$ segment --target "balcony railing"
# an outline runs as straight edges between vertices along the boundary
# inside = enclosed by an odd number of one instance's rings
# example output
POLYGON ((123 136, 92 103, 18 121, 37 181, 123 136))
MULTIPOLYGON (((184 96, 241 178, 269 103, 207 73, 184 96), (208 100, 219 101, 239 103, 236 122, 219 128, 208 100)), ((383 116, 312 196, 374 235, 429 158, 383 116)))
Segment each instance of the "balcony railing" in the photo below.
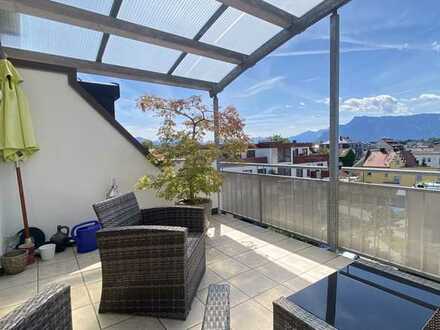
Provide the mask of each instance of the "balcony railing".
MULTIPOLYGON (((420 273, 429 277, 440 278, 440 192, 394 185, 357 183, 341 181, 339 185, 339 248, 393 264, 401 268, 420 273)), ((324 179, 316 179, 274 175, 253 174, 234 171, 224 162, 222 168, 224 180, 221 196, 221 207, 224 211, 281 229, 321 242, 327 242, 327 215, 328 181, 324 179)), ((286 167, 286 165, 269 165, 273 167, 286 167)), ((294 168, 305 168, 297 165, 289 165, 294 168)), ((440 175, 440 172, 432 171, 432 174, 440 175)), ((426 174, 425 170, 420 174, 426 174)))

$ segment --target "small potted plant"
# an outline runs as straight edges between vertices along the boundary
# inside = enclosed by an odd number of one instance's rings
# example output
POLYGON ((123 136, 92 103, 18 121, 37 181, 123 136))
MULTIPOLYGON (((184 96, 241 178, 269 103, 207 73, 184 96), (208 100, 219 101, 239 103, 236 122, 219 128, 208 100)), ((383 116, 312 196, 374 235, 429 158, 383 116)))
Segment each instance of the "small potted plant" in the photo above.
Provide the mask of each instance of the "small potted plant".
POLYGON ((219 129, 218 134, 220 143, 216 144, 208 140, 214 133, 214 112, 204 105, 200 96, 193 96, 186 99, 173 100, 147 95, 139 98, 138 105, 143 112, 152 112, 164 120, 158 131, 160 144, 154 151, 150 150, 150 155, 161 159, 157 163, 160 170, 157 176, 146 175, 137 182, 137 189, 145 189, 152 188, 156 190, 159 197, 169 200, 175 200, 179 204, 204 207, 208 219, 212 206, 210 195, 219 192, 222 184, 222 177, 215 167, 215 161, 219 159, 235 159, 247 147, 249 140, 244 131, 244 124, 235 108, 230 106, 218 112, 219 129))

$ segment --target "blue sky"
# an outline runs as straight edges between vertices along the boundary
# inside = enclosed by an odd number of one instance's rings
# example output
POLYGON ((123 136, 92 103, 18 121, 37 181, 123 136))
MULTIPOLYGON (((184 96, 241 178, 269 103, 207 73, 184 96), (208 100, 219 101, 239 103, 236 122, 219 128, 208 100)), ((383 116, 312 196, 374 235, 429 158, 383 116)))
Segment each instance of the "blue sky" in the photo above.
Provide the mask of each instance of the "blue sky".
MULTIPOLYGON (((440 0, 353 0, 341 10, 341 104, 340 121, 345 124, 355 116, 400 115, 440 111, 440 0)), ((219 97, 221 106, 234 105, 246 122, 246 129, 250 136, 269 136, 275 133, 290 136, 309 130, 315 130, 328 127, 329 61, 329 20, 325 19, 290 41, 245 73, 223 91, 219 97)), ((121 97, 117 104, 117 119, 134 135, 155 140, 160 121, 149 114, 142 113, 136 107, 136 99, 145 94, 153 94, 165 97, 180 98, 195 94, 202 95, 210 102, 207 94, 203 92, 112 78, 82 75, 83 80, 119 82, 121 89, 121 97)))

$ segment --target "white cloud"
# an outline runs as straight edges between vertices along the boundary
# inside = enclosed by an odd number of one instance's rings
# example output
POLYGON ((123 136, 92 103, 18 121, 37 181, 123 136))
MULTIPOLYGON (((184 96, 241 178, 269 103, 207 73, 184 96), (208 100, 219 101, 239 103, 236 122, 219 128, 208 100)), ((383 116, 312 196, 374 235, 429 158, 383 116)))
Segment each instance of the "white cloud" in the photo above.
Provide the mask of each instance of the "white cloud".
POLYGON ((419 96, 410 100, 413 102, 440 102, 440 95, 434 94, 422 94, 419 96))
POLYGON ((362 98, 351 98, 346 100, 341 103, 340 107, 342 111, 345 111, 357 113, 362 113, 387 114, 399 114, 404 113, 408 111, 407 105, 403 103, 396 98, 389 95, 379 95, 377 96, 368 97, 362 98))
POLYGON ((282 76, 276 76, 276 77, 262 81, 248 88, 242 93, 236 96, 239 97, 244 97, 242 98, 253 96, 262 92, 265 91, 273 89, 277 84, 286 79, 286 77, 282 76))
MULTIPOLYGON (((413 98, 399 98, 389 95, 382 95, 360 98, 351 98, 341 101, 340 107, 342 112, 343 111, 355 113, 378 114, 378 115, 416 113, 431 111, 437 109, 427 109, 427 107, 438 104, 440 107, 440 95, 431 93, 425 93, 413 98)), ((328 99, 315 101, 318 103, 328 104, 328 99)))
POLYGON ((304 107, 305 105, 305 103, 303 102, 301 102, 299 103, 301 107, 304 107))
POLYGON ((440 42, 436 41, 434 41, 431 46, 432 46, 432 48, 435 52, 439 52, 440 54, 440 42))

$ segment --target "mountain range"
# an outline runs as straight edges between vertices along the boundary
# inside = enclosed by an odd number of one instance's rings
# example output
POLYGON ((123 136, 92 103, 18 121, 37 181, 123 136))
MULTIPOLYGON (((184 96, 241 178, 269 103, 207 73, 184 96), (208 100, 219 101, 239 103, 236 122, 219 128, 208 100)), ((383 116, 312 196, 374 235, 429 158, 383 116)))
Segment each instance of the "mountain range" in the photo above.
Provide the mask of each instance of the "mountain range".
MULTIPOLYGON (((340 125, 340 136, 348 136, 352 141, 365 142, 376 141, 386 137, 398 140, 405 140, 412 139, 416 140, 440 137, 440 114, 435 113, 431 114, 422 114, 403 116, 390 116, 374 117, 364 116, 354 117, 351 121, 346 124, 340 125)), ((289 140, 300 142, 319 142, 328 140, 328 129, 313 131, 307 131, 297 135, 289 137, 289 140)))

